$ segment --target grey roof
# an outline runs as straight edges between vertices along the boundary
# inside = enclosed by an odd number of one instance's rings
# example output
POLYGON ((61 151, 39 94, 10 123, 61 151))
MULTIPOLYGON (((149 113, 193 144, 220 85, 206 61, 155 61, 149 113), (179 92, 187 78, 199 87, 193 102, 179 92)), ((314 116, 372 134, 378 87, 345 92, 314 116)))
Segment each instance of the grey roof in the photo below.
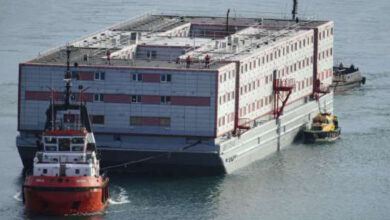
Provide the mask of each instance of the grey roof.
MULTIPOLYGON (((282 37, 289 37, 300 31, 310 29, 328 22, 329 21, 295 21, 283 19, 241 18, 229 18, 229 32, 226 31, 226 17, 199 16, 157 15, 148 15, 140 16, 97 33, 89 35, 70 44, 71 48, 71 64, 77 63, 78 65, 109 66, 147 67, 170 68, 185 68, 182 62, 178 64, 174 61, 178 58, 184 59, 187 54, 195 55, 197 51, 202 51, 201 55, 208 53, 208 49, 220 41, 227 40, 229 36, 240 36, 240 32, 246 34, 245 38, 257 39, 269 36, 274 36, 276 32, 284 31, 282 37), (141 45, 152 48, 158 46, 161 54, 166 55, 164 59, 146 57, 135 53, 141 51, 136 48, 141 45), (108 50, 113 55, 109 65, 106 56, 108 50), (185 31, 185 35, 179 34, 174 31, 179 30, 185 31), (293 28, 294 32, 285 31, 293 28), (167 60, 166 56, 173 56, 167 60), (130 56, 132 52, 137 55, 130 56), (136 36, 137 40, 132 39, 136 36), (129 57, 125 57, 126 53, 129 57)), ((27 62, 27 63, 50 64, 65 64, 66 60, 65 45, 42 54, 38 57, 27 62)), ((214 62, 210 69, 215 69, 226 64, 227 58, 233 56, 220 56, 222 63, 214 62)), ((220 53, 221 50, 209 49, 209 53, 220 53)), ((203 69, 204 65, 198 64, 191 68, 203 69)), ((277 40, 276 36, 273 40, 277 40)))

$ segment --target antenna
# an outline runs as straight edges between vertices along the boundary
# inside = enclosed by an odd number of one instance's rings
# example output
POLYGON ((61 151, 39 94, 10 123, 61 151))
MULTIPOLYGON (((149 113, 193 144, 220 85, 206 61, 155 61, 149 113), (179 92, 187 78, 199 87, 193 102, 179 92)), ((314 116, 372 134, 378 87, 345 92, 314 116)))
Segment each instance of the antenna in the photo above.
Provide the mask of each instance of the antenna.
POLYGON ((70 103, 70 97, 71 81, 70 64, 70 55, 71 53, 70 46, 67 46, 66 49, 67 60, 66 61, 66 70, 64 80, 66 83, 65 100, 65 105, 69 105, 70 103))
POLYGON ((228 36, 229 34, 229 19, 230 9, 227 10, 226 21, 226 32, 228 36))
POLYGON ((292 16, 292 20, 295 20, 296 18, 298 7, 297 9, 298 5, 298 0, 293 0, 293 5, 292 16))

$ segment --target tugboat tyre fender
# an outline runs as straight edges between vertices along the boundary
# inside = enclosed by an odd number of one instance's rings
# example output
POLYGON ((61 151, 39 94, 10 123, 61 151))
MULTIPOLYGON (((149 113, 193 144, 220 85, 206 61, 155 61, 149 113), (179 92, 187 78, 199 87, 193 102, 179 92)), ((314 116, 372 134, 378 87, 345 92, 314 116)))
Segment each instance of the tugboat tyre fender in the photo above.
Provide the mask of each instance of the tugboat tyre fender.
POLYGON ((366 82, 366 77, 363 77, 361 81, 361 82, 364 86, 366 82))

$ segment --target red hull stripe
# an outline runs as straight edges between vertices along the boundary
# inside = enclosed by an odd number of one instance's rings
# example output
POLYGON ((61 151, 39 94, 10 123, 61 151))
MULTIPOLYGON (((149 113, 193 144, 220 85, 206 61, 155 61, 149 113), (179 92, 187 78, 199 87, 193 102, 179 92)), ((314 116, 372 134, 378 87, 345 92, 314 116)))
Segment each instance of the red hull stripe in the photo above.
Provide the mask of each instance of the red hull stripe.
POLYGON ((129 95, 121 94, 105 94, 104 97, 104 101, 110 103, 130 103, 130 97, 129 95))
POLYGON ((160 74, 143 74, 143 80, 141 81, 145 82, 154 83, 159 83, 160 81, 160 74))
MULTIPOLYGON (((28 100, 47 101, 51 99, 51 92, 47 91, 26 91, 25 94, 25 99, 28 100)), ((62 92, 55 92, 54 94, 56 102, 57 101, 63 101, 64 99, 64 93, 62 92)), ((92 102, 93 100, 93 94, 89 93, 85 93, 83 99, 84 100, 88 102, 92 102)), ((74 94, 77 101, 80 101, 80 93, 72 93, 74 94)))
POLYGON ((95 189, 100 189, 105 187, 105 185, 98 187, 40 187, 30 186, 24 185, 24 188, 29 188, 35 191, 39 191, 54 192, 80 192, 89 191, 95 189))
POLYGON ((142 103, 145 104, 160 104, 161 98, 160 96, 147 95, 143 95, 142 98, 142 103))
POLYGON ((177 96, 173 96, 171 101, 173 105, 177 105, 194 106, 210 106, 210 97, 195 97, 177 96))
POLYGON ((79 80, 91 81, 94 80, 94 72, 80 71, 78 72, 79 80))
POLYGON ((25 182, 24 186, 29 187, 55 187, 53 188, 60 187, 100 187, 106 183, 104 182, 108 182, 108 179, 103 179, 102 177, 98 177, 86 176, 88 177, 81 176, 77 177, 77 176, 68 177, 50 176, 28 176, 25 181, 25 182))

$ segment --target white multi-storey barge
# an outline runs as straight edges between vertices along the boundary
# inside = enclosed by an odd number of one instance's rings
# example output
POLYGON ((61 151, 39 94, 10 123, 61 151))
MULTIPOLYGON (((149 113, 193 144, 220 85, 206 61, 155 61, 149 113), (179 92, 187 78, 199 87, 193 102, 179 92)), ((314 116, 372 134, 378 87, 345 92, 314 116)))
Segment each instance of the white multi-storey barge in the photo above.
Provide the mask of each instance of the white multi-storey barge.
MULTIPOLYGON (((73 92, 72 101, 77 104, 83 96, 89 109, 98 149, 102 156, 102 167, 130 162, 122 168, 131 170, 188 168, 200 172, 231 172, 282 148, 289 145, 318 112, 318 101, 329 111, 333 111, 333 93, 317 95, 332 82, 333 68, 333 21, 327 21, 249 18, 231 18, 208 16, 190 16, 147 14, 67 44, 71 51, 70 63, 73 80, 73 92)), ((66 45, 49 51, 19 65, 18 128, 17 146, 25 168, 31 166, 37 146, 36 141, 45 124, 47 107, 52 93, 47 87, 54 88, 57 101, 63 99, 63 80, 66 67, 66 45)), ((77 118, 77 114, 70 112, 63 116, 70 120, 77 118)))

